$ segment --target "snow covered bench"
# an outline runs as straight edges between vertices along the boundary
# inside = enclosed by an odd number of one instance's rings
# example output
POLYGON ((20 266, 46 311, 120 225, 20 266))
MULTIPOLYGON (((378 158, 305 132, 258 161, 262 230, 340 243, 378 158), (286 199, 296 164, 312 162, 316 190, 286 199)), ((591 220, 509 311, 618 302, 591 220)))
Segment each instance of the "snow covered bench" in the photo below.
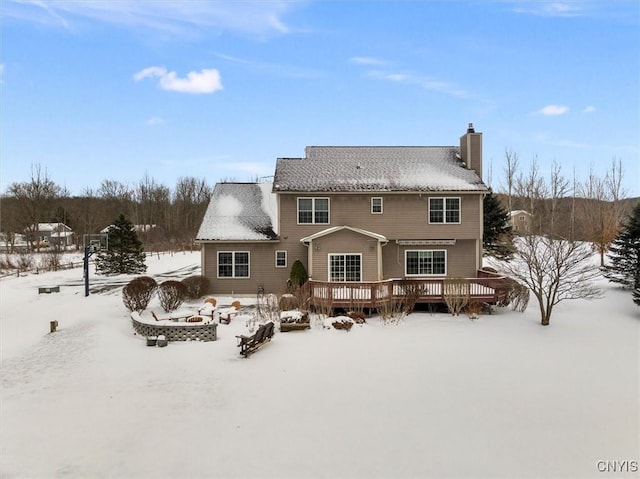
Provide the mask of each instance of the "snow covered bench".
POLYGON ((241 349, 239 354, 246 358, 266 344, 271 341, 274 333, 274 322, 269 322, 260 326, 252 336, 240 335, 235 337, 238 338, 238 345, 241 349))
POLYGON ((292 310, 290 311, 282 311, 280 314, 280 331, 285 332, 297 330, 303 330, 310 329, 310 322, 308 314, 297 310, 292 310))

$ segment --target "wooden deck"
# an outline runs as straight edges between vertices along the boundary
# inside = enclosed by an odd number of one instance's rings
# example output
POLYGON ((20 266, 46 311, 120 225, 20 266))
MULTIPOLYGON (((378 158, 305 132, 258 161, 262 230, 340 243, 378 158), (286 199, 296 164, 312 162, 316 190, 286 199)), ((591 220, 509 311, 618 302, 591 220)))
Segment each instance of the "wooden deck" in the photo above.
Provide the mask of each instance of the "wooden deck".
MULTIPOLYGON (((329 282, 309 280, 306 284, 310 305, 315 307, 379 309, 394 301, 399 301, 410 297, 417 303, 445 303, 446 286, 445 279, 394 279, 372 282, 329 282)), ((477 302, 495 305, 501 303, 506 299, 509 289, 507 278, 484 271, 478 271, 478 277, 472 278, 466 278, 468 286, 464 287, 470 302, 477 302)))

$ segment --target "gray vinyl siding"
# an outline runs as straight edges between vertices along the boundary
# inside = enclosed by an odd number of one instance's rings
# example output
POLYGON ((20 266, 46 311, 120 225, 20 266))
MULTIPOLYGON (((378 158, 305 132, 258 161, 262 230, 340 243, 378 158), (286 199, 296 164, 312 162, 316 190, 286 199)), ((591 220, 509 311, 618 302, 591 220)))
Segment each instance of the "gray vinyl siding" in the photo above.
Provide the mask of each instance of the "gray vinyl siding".
POLYGON ((280 230, 281 237, 303 237, 334 226, 346 225, 381 234, 390 239, 475 239, 481 237, 482 217, 482 195, 465 193, 459 194, 381 194, 377 192, 370 194, 351 194, 317 195, 330 198, 330 224, 316 225, 297 224, 297 205, 296 198, 299 196, 310 197, 314 195, 279 194, 280 230), (429 197, 458 197, 461 201, 461 220, 459 224, 429 224, 429 197), (371 214, 371 200, 373 196, 384 198, 383 214, 371 214))
POLYGON ((329 281, 328 263, 330 254, 361 254, 361 281, 375 281, 379 279, 377 273, 377 249, 378 241, 371 237, 347 230, 343 230, 338 232, 319 238, 313 240, 310 247, 313 251, 313 263, 308 270, 312 279, 323 281, 329 281))
POLYGON ((383 247, 383 267, 385 279, 398 278, 405 278, 405 251, 410 250, 445 250, 447 253, 447 276, 452 277, 477 277, 476 261, 477 249, 475 240, 459 240, 455 245, 445 246, 434 245, 432 246, 413 246, 400 245, 391 242, 383 247))
POLYGON ((274 242, 252 243, 213 242, 203 244, 203 255, 202 274, 210 280, 209 294, 237 294, 248 295, 257 294, 258 288, 263 285, 266 292, 282 293, 286 292, 286 285, 290 272, 290 265, 296 258, 288 251, 288 268, 275 268, 275 250, 287 250, 281 243, 274 242), (250 251, 250 278, 218 278, 217 251, 250 251))

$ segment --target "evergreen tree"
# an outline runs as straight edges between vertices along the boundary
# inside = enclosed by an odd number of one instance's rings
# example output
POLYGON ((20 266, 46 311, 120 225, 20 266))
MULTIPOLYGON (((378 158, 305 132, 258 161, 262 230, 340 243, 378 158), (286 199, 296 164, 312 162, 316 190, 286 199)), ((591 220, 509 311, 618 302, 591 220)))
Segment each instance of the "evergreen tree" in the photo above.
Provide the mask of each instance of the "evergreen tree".
POLYGON ((485 196, 483 204, 484 225, 483 242, 483 247, 486 255, 493 256, 500 259, 510 259, 513 255, 514 250, 512 242, 513 238, 509 222, 510 216, 497 197, 491 192, 485 196))
POLYGON ((633 300, 636 305, 640 306, 640 272, 636 275, 634 289, 632 295, 633 293, 633 300))
POLYGON ((613 242, 607 255, 610 261, 609 265, 604 267, 604 274, 611 282, 618 283, 627 288, 633 288, 637 283, 637 279, 640 274, 640 202, 634 208, 626 223, 623 226, 621 231, 613 242))
POLYGON ((97 273, 106 275, 127 274, 138 274, 146 271, 145 256, 142 244, 137 235, 131 222, 121 214, 108 229, 108 249, 98 254, 96 261, 97 273))

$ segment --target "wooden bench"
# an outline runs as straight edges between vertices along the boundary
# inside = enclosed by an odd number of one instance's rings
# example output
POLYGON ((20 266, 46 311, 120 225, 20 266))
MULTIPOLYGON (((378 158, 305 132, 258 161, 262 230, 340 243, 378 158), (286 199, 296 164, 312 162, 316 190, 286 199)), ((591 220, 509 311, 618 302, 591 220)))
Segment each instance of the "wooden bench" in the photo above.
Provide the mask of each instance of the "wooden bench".
POLYGON ((268 323, 261 325, 252 336, 240 335, 235 337, 238 338, 238 347, 241 347, 240 353, 243 357, 248 358, 253 353, 269 342, 273 336, 274 332, 274 322, 268 322, 268 323))

